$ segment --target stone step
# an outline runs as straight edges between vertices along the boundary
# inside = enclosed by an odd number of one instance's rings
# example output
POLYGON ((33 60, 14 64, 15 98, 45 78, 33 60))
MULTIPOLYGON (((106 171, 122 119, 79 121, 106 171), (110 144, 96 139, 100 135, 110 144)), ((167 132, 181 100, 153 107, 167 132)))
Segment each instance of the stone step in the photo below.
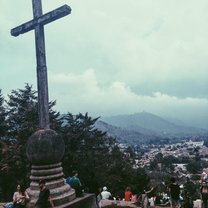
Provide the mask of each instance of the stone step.
POLYGON ((54 168, 59 167, 61 166, 61 162, 59 162, 59 163, 47 165, 32 165, 32 169, 38 169, 42 170, 43 169, 50 169, 54 168))
MULTIPOLYGON (((75 192, 74 189, 73 189, 67 184, 66 184, 63 186, 52 189, 50 189, 50 193, 52 198, 54 198, 63 194, 70 192, 75 192)), ((27 190, 28 194, 34 196, 32 197, 37 199, 39 195, 40 190, 35 190, 29 189, 27 190)))
POLYGON ((49 175, 41 176, 37 176, 31 175, 30 178, 31 181, 48 180, 57 179, 58 178, 62 178, 64 175, 62 171, 61 173, 49 175))
POLYGON ((76 196, 74 191, 74 190, 67 193, 65 193, 61 195, 54 197, 52 197, 53 202, 55 206, 59 206, 67 204, 72 201, 75 200, 76 196))
MULTIPOLYGON (((67 183, 65 183, 63 178, 59 178, 61 179, 57 179, 52 181, 46 182, 46 187, 50 189, 52 189, 63 186, 67 183)), ((38 182, 36 182, 32 181, 30 184, 30 188, 33 190, 39 190, 39 186, 38 182)), ((68 186, 70 187, 69 184, 68 186)))
POLYGON ((44 176, 51 175, 59 173, 62 173, 63 169, 61 166, 59 167, 58 167, 50 169, 41 169, 41 170, 39 169, 35 170, 37 169, 32 169, 31 171, 31 175, 36 176, 44 176))
POLYGON ((59 195, 63 194, 67 192, 73 191, 74 193, 74 189, 73 189, 67 184, 66 184, 63 186, 58 188, 52 189, 50 189, 51 196, 54 197, 58 194, 59 195))

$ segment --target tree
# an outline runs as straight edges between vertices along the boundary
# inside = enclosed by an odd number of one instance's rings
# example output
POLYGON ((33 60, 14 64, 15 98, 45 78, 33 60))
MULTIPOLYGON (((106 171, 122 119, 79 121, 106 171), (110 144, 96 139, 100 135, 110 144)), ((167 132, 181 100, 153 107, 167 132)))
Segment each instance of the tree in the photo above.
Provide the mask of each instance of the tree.
POLYGON ((1 92, 1 89, 0 91, 0 140, 4 139, 4 138, 6 135, 8 128, 8 126, 6 120, 6 114, 7 116, 6 110, 4 104, 4 100, 3 96, 1 92))
MULTIPOLYGON (((2 176, 4 180, 8 187, 11 183, 21 182, 28 186, 29 178, 30 164, 26 156, 26 143, 29 137, 39 128, 38 123, 38 109, 37 92, 33 90, 31 85, 26 84, 24 89, 13 90, 9 96, 8 94, 9 100, 6 102, 7 106, 7 117, 6 121, 8 124, 8 128, 6 140, 1 145, 0 154, 2 154, 2 157, 0 161, 0 168, 2 172, 2 176)), ((60 116, 60 113, 58 113, 52 109, 56 102, 49 102, 49 112, 52 129, 60 131, 62 123, 60 116)), ((13 187, 7 195, 10 196, 14 189, 13 187)))
POLYGON ((190 159, 190 160, 187 165, 187 171, 188 171, 193 174, 196 174, 200 172, 202 168, 201 165, 200 161, 194 159, 190 159))
POLYGON ((0 178, 3 183, 1 184, 3 191, 3 199, 7 201, 11 200, 13 192, 15 188, 17 181, 20 182, 25 183, 26 168, 25 167, 25 159, 22 159, 21 150, 22 152, 22 146, 13 141, 9 140, 3 140, 5 141, 0 141, 0 169, 0 178))
MULTIPOLYGON (((9 135, 11 139, 16 139, 19 143, 24 145, 29 137, 39 128, 38 115, 38 108, 37 91, 32 90, 32 85, 26 84, 24 89, 12 90, 11 95, 9 95, 9 100, 7 101, 8 109, 8 121, 10 129, 9 130, 9 135)), ((50 123, 51 129, 58 130, 60 130, 62 123, 60 116, 60 113, 53 110, 54 105, 55 107, 56 101, 52 101, 50 102, 49 103, 49 109, 50 123)))
MULTIPOLYGON (((64 118, 63 134, 66 147, 65 155, 63 160, 63 164, 65 175, 70 175, 73 169, 78 169, 80 177, 83 183, 87 185, 90 181, 91 172, 94 173, 101 187, 107 186, 112 193, 117 195, 121 195, 125 189, 128 184, 136 189, 140 189, 146 185, 148 181, 146 173, 140 170, 138 171, 133 168, 131 162, 131 154, 127 154, 120 151, 120 150, 116 144, 116 140, 105 133, 107 132, 102 132, 95 128, 95 122, 100 118, 95 118, 89 117, 87 113, 85 115, 81 114, 74 116, 69 112, 64 118)), ((127 152, 131 151, 129 148, 127 152)))
POLYGON ((133 168, 131 162, 131 158, 129 158, 129 155, 127 155, 120 151, 121 150, 117 147, 119 146, 114 146, 109 157, 108 161, 105 162, 109 165, 105 168, 105 181, 104 183, 111 188, 112 192, 121 197, 123 197, 124 191, 127 186, 131 187, 133 192, 137 193, 139 192, 141 193, 144 188, 148 183, 149 182, 149 178, 146 173, 145 170, 140 168, 136 169, 133 168))
POLYGON ((10 139, 14 139, 18 141, 19 143, 24 145, 29 137, 30 136, 38 129, 38 113, 37 98, 36 91, 32 91, 32 86, 26 84, 24 89, 12 90, 11 94, 9 96, 9 100, 7 101, 8 109, 8 121, 10 129, 9 130, 9 135, 10 139))
POLYGON ((95 129, 94 125, 98 118, 92 119, 94 118, 89 117, 87 113, 85 115, 81 114, 74 116, 70 113, 69 113, 63 117, 64 120, 63 133, 65 144, 65 154, 63 162, 65 169, 66 174, 70 174, 70 172, 74 169, 81 169, 96 171, 96 165, 99 161, 100 157, 108 153, 110 145, 115 141, 110 139, 105 135, 107 134, 95 129))
MULTIPOLYGON (((8 181, 4 179, 7 177, 12 176, 8 174, 9 172, 9 166, 10 168, 11 164, 9 164, 9 159, 11 156, 11 150, 9 144, 7 140, 7 133, 9 128, 6 119, 7 114, 6 109, 4 98, 2 94, 0 89, 0 187, 3 191, 2 192, 2 196, 0 196, 4 199, 8 199, 9 193, 10 188, 11 190, 11 184, 7 184, 8 181)), ((11 177, 10 177, 11 179, 13 178, 11 177)))

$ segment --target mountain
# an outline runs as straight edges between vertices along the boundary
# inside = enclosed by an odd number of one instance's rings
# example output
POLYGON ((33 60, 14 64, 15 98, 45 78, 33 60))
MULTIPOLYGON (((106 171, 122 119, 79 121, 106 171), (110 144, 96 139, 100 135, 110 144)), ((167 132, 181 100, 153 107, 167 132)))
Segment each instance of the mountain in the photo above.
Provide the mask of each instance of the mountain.
POLYGON ((168 120, 153 114, 145 112, 140 112, 142 113, 138 113, 130 115, 121 115, 109 117, 102 117, 100 120, 97 128, 102 129, 100 130, 106 131, 111 135, 116 136, 119 140, 124 141, 143 141, 152 139, 165 138, 181 138, 194 136, 198 136, 202 135, 203 136, 208 135, 208 130, 203 129, 194 127, 186 126, 180 124, 176 124, 168 120))
POLYGON ((109 136, 115 137, 120 143, 128 143, 132 144, 140 142, 144 142, 148 140, 149 140, 149 136, 146 135, 136 131, 132 130, 128 130, 124 128, 115 126, 98 120, 95 124, 95 128, 96 128, 104 132, 107 132, 109 136))

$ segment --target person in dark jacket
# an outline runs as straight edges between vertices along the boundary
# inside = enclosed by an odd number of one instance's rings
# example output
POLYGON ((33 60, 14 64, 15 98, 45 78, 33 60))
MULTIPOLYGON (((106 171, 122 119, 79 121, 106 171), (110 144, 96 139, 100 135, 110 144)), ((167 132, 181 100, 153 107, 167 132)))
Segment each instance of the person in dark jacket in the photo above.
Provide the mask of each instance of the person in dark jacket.
POLYGON ((171 184, 169 185, 169 189, 171 200, 171 206, 172 208, 176 208, 180 207, 180 188, 178 184, 176 182, 175 178, 171 178, 171 184))
POLYGON ((35 205, 35 208, 54 208, 54 205, 50 195, 50 191, 47 187, 46 189, 45 181, 44 180, 40 180, 39 183, 40 191, 38 199, 35 205))

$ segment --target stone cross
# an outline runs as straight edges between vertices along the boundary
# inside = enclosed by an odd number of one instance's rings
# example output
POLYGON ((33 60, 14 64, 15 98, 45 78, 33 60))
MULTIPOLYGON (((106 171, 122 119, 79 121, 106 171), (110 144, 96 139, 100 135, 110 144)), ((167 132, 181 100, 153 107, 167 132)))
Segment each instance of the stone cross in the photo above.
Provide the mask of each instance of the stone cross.
POLYGON ((45 46, 44 29, 44 25, 63 17, 71 13, 71 9, 68 5, 64 5, 52 11, 45 14, 43 14, 42 9, 42 5, 41 0, 32 0, 33 12, 33 19, 19 26, 12 29, 11 30, 11 35, 13 36, 17 36, 19 35, 27 32, 34 29, 35 31, 36 58, 37 64, 37 75, 38 97, 38 107, 39 123, 39 127, 42 129, 50 129, 49 116, 48 93, 47 69, 46 63, 45 46))

